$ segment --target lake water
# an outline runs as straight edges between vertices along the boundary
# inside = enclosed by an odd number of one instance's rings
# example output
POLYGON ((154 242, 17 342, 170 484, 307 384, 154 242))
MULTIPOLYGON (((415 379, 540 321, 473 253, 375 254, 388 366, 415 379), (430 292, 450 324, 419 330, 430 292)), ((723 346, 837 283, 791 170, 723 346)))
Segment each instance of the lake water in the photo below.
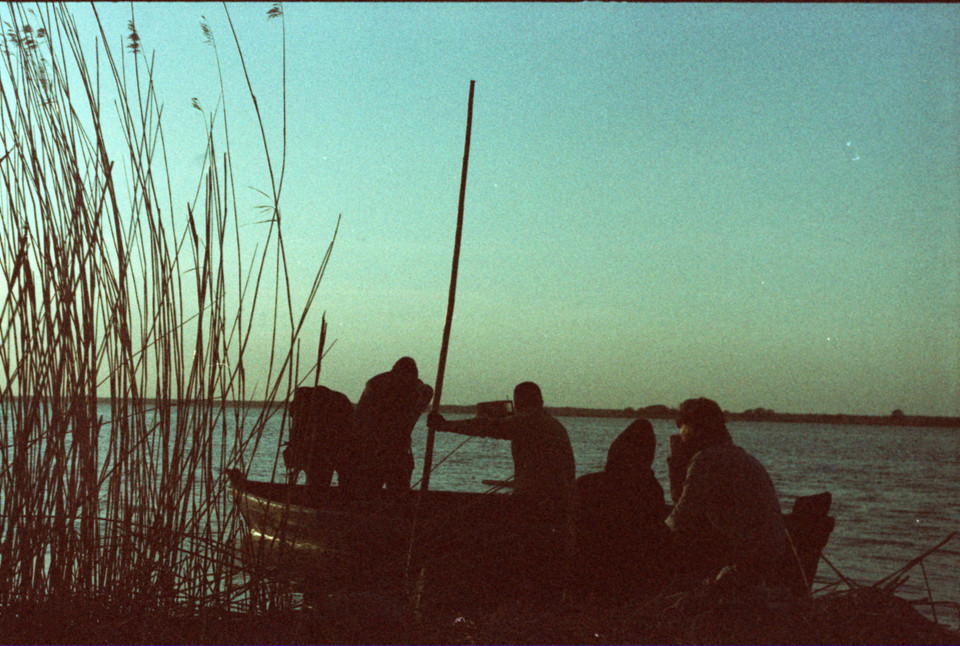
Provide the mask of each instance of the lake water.
MULTIPOLYGON (((779 493, 782 510, 789 511, 796 497, 826 491, 833 493, 832 513, 837 525, 823 554, 845 577, 869 585, 894 572, 960 528, 960 429, 732 422, 728 425, 734 441, 764 463, 779 493)), ((482 479, 507 479, 513 473, 509 442, 441 433, 436 435, 434 464, 447 457, 431 474, 431 488, 482 492, 488 490, 482 479)), ((602 418, 558 418, 568 430, 575 454, 578 475, 603 469, 609 444, 631 420, 602 418)), ((925 559, 924 568, 935 601, 960 601, 960 535, 925 559)), ((658 442, 654 470, 669 497, 666 462, 669 435, 677 431, 672 420, 652 420, 658 442)), ((927 588, 921 567, 915 567, 896 594, 907 599, 927 598, 927 588)), ((416 466, 414 482, 421 477, 426 433, 424 416, 416 426, 413 439, 416 466)), ((252 464, 251 477, 268 477, 274 460, 264 452, 252 464)), ((814 589, 840 578, 821 561, 814 589)), ((941 622, 958 625, 957 612, 941 607, 937 612, 941 622)), ((276 436, 265 440, 265 447, 276 446, 276 436)))

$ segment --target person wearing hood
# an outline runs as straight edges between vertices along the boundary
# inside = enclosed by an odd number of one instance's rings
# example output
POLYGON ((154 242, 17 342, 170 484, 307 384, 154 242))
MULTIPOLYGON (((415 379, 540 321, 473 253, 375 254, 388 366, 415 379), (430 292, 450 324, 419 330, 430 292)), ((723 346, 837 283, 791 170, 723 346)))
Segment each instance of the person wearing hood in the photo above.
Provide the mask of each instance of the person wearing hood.
POLYGON ((669 534, 664 522, 669 510, 664 500, 664 492, 652 469, 656 441, 652 425, 646 419, 636 419, 610 445, 604 471, 583 475, 577 479, 578 501, 577 530, 582 582, 588 587, 602 589, 605 594, 630 593, 658 579, 657 568, 660 554, 669 534))

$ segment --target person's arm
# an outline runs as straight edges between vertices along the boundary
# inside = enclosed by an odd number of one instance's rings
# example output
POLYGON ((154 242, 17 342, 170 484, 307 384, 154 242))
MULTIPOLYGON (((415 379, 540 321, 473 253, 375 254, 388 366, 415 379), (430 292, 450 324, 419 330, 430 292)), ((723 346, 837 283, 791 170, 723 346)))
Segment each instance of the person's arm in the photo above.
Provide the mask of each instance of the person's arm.
POLYGON ((711 505, 711 488, 716 485, 715 477, 708 460, 704 460, 701 452, 688 461, 687 471, 680 495, 665 522, 671 531, 677 533, 695 533, 704 531, 709 522, 705 512, 711 505))
POLYGON ((670 435, 670 454, 667 458, 669 480, 670 498, 675 505, 680 499, 682 492, 692 454, 679 434, 670 435))
POLYGON ((506 432, 506 427, 497 420, 476 417, 462 420, 447 421, 441 414, 430 412, 427 419, 428 428, 435 431, 449 432, 478 437, 484 437, 502 439, 510 439, 506 432))
POLYGON ((420 380, 417 385, 417 414, 418 416, 427 410, 434 393, 433 388, 420 380))

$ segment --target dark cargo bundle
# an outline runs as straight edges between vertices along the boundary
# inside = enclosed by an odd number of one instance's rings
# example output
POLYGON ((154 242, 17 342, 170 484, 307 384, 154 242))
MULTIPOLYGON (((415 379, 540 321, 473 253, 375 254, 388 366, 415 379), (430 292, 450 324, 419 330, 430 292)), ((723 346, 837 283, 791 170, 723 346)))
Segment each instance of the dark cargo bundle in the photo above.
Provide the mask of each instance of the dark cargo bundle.
POLYGON ((294 480, 300 471, 306 471, 308 485, 325 486, 330 484, 334 470, 338 475, 338 485, 343 486, 354 476, 358 438, 354 420, 354 407, 344 394, 322 386, 296 388, 290 410, 291 421, 288 446, 283 451, 283 462, 294 480))

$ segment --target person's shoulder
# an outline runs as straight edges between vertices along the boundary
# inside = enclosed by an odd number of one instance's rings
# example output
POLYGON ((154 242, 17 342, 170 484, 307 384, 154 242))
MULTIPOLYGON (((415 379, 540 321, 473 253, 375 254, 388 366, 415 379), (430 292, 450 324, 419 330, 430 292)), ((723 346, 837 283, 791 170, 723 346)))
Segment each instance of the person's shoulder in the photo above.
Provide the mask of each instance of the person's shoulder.
POLYGON ((544 408, 540 408, 534 413, 538 418, 544 420, 544 423, 547 423, 566 432, 565 428, 561 421, 551 414, 544 408))
POLYGON ((353 405, 348 396, 342 392, 330 390, 328 388, 327 398, 336 405, 341 406, 349 406, 352 408, 353 405))
POLYGON ((698 468, 724 468, 728 469, 733 468, 757 471, 765 471, 765 468, 759 460, 742 447, 732 442, 725 442, 705 449, 697 453, 691 461, 691 469, 697 463, 698 468))
POLYGON ((586 488, 592 487, 603 483, 606 479, 606 475, 604 471, 588 473, 576 478, 577 487, 586 488))
POLYGON ((760 464, 756 457, 740 446, 731 441, 712 447, 717 449, 716 454, 722 456, 726 459, 733 459, 745 462, 760 464))
POLYGON ((739 457, 739 448, 731 444, 717 444, 700 450, 695 453, 691 458, 688 464, 688 473, 697 472, 706 469, 711 469, 720 464, 727 463, 739 457))
POLYGON ((416 387, 419 393, 425 396, 428 394, 431 396, 433 395, 434 391, 433 387, 426 383, 421 380, 418 380, 416 387))
POLYGON ((769 477, 766 467, 763 464, 758 458, 740 447, 736 447, 740 450, 740 458, 745 464, 749 464, 757 472, 761 472, 769 477))
POLYGON ((563 424, 556 418, 545 411, 541 409, 543 411, 538 413, 532 418, 534 422, 539 428, 540 432, 558 440, 562 439, 569 444, 569 435, 567 430, 563 424))
POLYGON ((377 387, 388 382, 392 382, 395 378, 394 373, 388 371, 380 373, 370 378, 365 384, 369 387, 377 387))

